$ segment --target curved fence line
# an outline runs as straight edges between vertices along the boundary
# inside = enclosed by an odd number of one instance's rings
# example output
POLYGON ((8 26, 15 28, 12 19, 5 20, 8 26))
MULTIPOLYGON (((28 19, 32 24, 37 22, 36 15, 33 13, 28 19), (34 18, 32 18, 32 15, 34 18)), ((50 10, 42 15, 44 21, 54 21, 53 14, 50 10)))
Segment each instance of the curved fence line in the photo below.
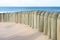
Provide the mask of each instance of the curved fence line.
POLYGON ((0 13, 0 22, 12 22, 19 23, 23 24, 28 25, 34 29, 36 29, 40 32, 43 32, 45 34, 43 35, 48 35, 48 38, 54 40, 60 40, 60 12, 54 12, 40 11, 23 11, 23 12, 9 13, 0 13))

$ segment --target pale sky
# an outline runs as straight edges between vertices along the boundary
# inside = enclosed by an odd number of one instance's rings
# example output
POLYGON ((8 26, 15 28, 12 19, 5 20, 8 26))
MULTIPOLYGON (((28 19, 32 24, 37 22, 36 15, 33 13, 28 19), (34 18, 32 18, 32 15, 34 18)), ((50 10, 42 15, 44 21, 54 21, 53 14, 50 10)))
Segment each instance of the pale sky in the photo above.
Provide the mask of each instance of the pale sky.
POLYGON ((19 6, 17 7, 26 6, 60 6, 60 0, 0 0, 0 7, 3 6, 19 6))

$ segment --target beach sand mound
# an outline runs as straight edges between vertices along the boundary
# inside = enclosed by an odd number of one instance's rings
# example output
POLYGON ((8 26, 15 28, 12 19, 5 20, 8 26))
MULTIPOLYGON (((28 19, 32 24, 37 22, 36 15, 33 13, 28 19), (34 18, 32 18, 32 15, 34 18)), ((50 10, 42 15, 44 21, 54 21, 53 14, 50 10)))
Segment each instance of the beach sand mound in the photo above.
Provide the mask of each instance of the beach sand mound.
POLYGON ((27 25, 21 24, 17 23, 19 24, 13 23, 0 23, 0 40, 49 40, 47 36, 42 34, 42 33, 36 31, 27 25))

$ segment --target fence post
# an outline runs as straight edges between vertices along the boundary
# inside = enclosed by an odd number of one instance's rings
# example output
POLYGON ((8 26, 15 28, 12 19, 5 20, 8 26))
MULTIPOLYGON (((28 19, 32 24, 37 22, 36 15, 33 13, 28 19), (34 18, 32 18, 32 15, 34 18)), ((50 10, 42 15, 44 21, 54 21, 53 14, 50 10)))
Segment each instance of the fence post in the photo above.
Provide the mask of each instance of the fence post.
POLYGON ((34 24, 33 23, 34 19, 33 21, 33 11, 30 11, 29 16, 29 23, 30 27, 33 27, 34 24))
POLYGON ((1 21, 1 12, 0 14, 0 23, 1 21))
POLYGON ((4 23, 6 18, 5 17, 5 13, 3 13, 3 21, 4 23))
POLYGON ((54 13, 52 16, 51 21, 51 39, 53 40, 57 40, 57 21, 58 13, 54 13))
POLYGON ((32 21, 31 24, 32 22, 31 26, 33 29, 34 25, 34 12, 32 10, 31 17, 32 15, 31 20, 32 21))
POLYGON ((15 22, 15 13, 12 13, 12 21, 15 22))
POLYGON ((21 19, 23 25, 24 23, 24 12, 22 12, 22 21, 21 19))
POLYGON ((33 24, 33 28, 36 29, 37 29, 37 25, 36 27, 37 24, 36 22, 37 20, 37 15, 38 11, 33 11, 33 21, 34 19, 33 24))
POLYGON ((39 32, 40 29, 40 16, 42 12, 43 11, 38 11, 36 15, 37 15, 36 20, 36 27, 39 32))
POLYGON ((28 23, 31 28, 31 13, 33 12, 29 11, 29 20, 28 18, 29 22, 30 23, 28 23))
POLYGON ((25 13, 25 24, 28 25, 29 23, 28 24, 29 18, 28 20, 29 14, 29 12, 27 10, 25 13))
POLYGON ((60 40, 60 15, 59 13, 57 20, 57 40, 60 40))
POLYGON ((3 13, 1 13, 1 22, 3 22, 3 13))
POLYGON ((44 15, 44 34, 47 35, 48 33, 48 18, 49 12, 46 12, 44 15))
POLYGON ((42 12, 40 16, 40 24, 39 31, 42 32, 43 32, 44 28, 44 16, 45 12, 42 12))
POLYGON ((20 23, 20 13, 18 11, 17 18, 17 22, 20 23))
POLYGON ((53 12, 50 12, 48 18, 48 38, 51 39, 51 18, 53 14, 53 12))

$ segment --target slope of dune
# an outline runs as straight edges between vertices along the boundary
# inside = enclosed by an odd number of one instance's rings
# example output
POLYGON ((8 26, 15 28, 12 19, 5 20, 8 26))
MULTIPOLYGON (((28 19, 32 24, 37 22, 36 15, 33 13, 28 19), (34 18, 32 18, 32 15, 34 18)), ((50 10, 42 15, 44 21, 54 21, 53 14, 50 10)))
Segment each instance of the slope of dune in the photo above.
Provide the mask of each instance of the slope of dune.
POLYGON ((46 35, 44 35, 41 33, 33 29, 27 25, 21 24, 17 23, 19 24, 13 23, 0 23, 0 40, 51 40, 49 39, 48 38, 46 35))

